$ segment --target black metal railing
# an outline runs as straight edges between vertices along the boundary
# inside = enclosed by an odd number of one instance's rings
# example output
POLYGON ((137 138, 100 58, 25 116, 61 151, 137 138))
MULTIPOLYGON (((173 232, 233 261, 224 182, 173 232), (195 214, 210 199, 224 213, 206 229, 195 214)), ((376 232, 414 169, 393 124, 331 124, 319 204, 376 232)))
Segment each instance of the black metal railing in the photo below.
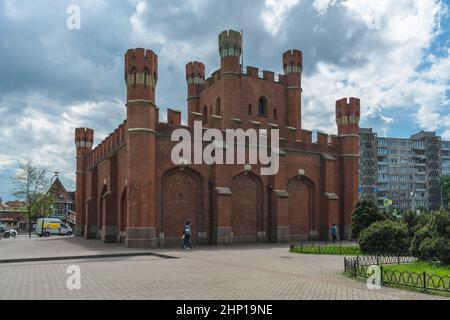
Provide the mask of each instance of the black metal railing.
POLYGON ((382 265, 396 265, 418 261, 416 258, 404 255, 378 255, 374 256, 360 256, 347 258, 346 256, 344 259, 344 271, 355 278, 370 278, 372 273, 368 272, 368 268, 372 266, 379 266, 380 275, 379 276, 380 284, 386 286, 397 286, 408 287, 422 290, 425 292, 429 290, 443 292, 450 294, 450 276, 442 276, 434 274, 430 274, 425 271, 421 273, 397 270, 391 268, 387 269, 382 265))

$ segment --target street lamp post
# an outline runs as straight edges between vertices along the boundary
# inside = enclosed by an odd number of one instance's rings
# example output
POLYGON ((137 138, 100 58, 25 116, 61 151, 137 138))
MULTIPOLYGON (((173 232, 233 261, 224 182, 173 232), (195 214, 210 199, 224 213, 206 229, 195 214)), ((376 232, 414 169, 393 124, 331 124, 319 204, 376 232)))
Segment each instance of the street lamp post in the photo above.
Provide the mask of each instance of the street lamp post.
POLYGON ((448 182, 444 183, 442 183, 441 186, 441 210, 445 209, 444 208, 443 195, 443 190, 444 186, 448 185, 448 182))

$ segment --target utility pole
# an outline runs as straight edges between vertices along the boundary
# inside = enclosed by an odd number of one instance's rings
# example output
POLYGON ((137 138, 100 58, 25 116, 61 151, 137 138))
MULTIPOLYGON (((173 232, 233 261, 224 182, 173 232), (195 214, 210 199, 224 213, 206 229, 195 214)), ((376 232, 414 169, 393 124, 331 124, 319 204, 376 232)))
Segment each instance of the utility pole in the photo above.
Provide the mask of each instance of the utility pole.
POLYGON ((448 185, 448 183, 442 183, 441 186, 441 210, 444 210, 444 203, 443 190, 444 186, 448 185))

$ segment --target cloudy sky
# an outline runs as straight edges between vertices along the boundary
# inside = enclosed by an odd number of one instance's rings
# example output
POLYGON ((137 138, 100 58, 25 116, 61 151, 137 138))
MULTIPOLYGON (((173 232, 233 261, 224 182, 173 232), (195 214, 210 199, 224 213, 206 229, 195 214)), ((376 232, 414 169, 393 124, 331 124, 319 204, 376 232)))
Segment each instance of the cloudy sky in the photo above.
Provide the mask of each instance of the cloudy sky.
POLYGON ((435 130, 445 138, 450 139, 450 0, 233 0, 229 1, 201 0, 1 0, 0 8, 0 198, 11 199, 11 176, 15 175, 18 162, 30 157, 51 171, 59 171, 68 189, 74 189, 75 153, 73 137, 75 127, 94 127, 97 144, 125 118, 123 70, 123 55, 128 47, 145 47, 153 49, 159 56, 160 77, 157 90, 157 104, 163 111, 169 107, 182 109, 186 118, 186 89, 184 67, 188 61, 203 60, 209 74, 219 67, 217 36, 224 29, 244 30, 245 65, 252 65, 282 73, 281 55, 286 49, 297 48, 304 51, 303 98, 303 128, 335 133, 334 114, 334 100, 348 96, 361 97, 363 109, 362 126, 372 127, 381 135, 408 136, 419 130, 435 130), (79 6, 81 14, 81 29, 67 29, 68 9, 71 5, 79 6))

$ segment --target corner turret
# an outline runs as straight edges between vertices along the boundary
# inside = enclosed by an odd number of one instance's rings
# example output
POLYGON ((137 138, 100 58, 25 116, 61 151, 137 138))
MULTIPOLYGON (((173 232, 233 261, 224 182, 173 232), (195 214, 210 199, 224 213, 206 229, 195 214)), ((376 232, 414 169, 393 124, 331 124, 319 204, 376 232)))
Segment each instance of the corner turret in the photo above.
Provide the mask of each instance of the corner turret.
POLYGON ((219 38, 219 52, 221 60, 221 67, 222 73, 232 72, 240 74, 240 59, 242 51, 242 37, 241 33, 233 30, 227 30, 220 33, 219 38))
POLYGON ((138 100, 145 100, 155 103, 155 92, 158 76, 158 57, 153 51, 140 48, 136 49, 129 49, 125 55, 125 80, 127 87, 127 101, 138 100))
POLYGON ((359 135, 360 109, 360 99, 351 97, 353 98, 346 98, 336 101, 336 121, 338 128, 338 136, 354 134, 355 135, 359 135))

